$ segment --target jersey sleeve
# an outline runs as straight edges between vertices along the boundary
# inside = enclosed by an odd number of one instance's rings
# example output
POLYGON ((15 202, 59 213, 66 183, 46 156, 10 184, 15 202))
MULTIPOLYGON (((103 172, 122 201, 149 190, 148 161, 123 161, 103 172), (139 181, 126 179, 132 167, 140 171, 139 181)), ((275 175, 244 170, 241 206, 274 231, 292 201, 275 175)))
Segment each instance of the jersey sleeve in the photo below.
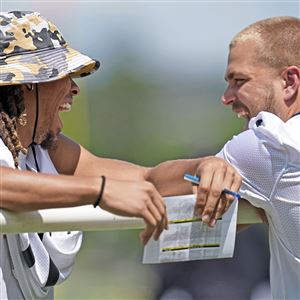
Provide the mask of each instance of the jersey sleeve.
POLYGON ((239 193, 254 206, 264 208, 266 204, 269 200, 275 185, 276 179, 280 174, 280 167, 282 164, 282 156, 279 150, 274 147, 269 143, 267 138, 258 135, 255 131, 250 129, 236 136, 231 140, 227 142, 221 151, 217 155, 233 165, 242 177, 243 182, 239 193))

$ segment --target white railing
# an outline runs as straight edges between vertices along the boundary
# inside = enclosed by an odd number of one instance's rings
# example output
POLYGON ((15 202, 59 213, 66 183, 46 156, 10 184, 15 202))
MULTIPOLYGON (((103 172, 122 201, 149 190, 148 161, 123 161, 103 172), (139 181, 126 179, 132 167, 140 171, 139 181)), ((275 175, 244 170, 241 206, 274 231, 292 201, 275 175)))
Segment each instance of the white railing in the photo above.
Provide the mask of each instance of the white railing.
MULTIPOLYGON (((80 207, 53 209, 47 209, 29 212, 15 213, 4 210, 0 210, 0 233, 35 232, 60 231, 70 231, 74 230, 89 231, 117 230, 124 229, 142 228, 144 224, 142 220, 137 218, 122 217, 111 214, 98 208, 94 208, 91 206, 78 206, 80 207)), ((243 202, 239 206, 237 224, 246 224, 261 223, 261 221, 257 214, 255 209, 243 202)))

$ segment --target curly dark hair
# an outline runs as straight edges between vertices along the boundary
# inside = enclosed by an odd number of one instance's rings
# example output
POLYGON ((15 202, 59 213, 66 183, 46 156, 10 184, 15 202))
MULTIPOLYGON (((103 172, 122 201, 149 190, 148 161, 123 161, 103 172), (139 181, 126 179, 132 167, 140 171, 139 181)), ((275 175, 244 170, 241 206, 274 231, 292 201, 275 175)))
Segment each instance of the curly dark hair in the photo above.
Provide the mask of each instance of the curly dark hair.
POLYGON ((24 97, 24 93, 20 85, 13 85, 9 86, 0 86, 0 136, 5 144, 8 148, 12 154, 14 161, 15 167, 18 168, 18 157, 20 152, 26 154, 27 150, 23 147, 18 136, 17 131, 17 123, 22 114, 25 110, 24 97))

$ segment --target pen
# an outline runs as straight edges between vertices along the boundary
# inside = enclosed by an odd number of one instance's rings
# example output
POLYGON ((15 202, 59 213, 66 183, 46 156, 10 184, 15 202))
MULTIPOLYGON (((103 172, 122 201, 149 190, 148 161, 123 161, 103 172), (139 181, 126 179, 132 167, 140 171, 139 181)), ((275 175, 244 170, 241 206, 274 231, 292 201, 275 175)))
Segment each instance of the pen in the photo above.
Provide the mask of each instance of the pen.
MULTIPOLYGON (((186 173, 185 175, 184 173, 184 180, 188 181, 196 185, 199 185, 200 179, 198 176, 194 176, 190 174, 186 173)), ((229 194, 237 198, 238 199, 242 198, 240 194, 227 189, 225 189, 221 192, 228 194, 229 194)))

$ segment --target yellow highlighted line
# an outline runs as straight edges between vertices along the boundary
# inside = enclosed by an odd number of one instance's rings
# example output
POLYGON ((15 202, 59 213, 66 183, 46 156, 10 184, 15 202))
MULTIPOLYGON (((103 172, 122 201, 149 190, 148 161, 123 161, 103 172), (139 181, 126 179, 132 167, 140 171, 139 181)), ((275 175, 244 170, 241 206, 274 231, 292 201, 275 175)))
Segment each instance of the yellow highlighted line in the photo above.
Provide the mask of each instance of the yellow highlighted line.
POLYGON ((175 220, 169 220, 169 224, 175 224, 182 223, 193 222, 202 221, 202 218, 198 217, 193 217, 195 218, 190 218, 175 220))
MULTIPOLYGON (((198 217, 192 217, 194 218, 189 218, 174 220, 169 220, 169 224, 178 224, 182 223, 195 222, 199 222, 197 221, 201 222, 202 220, 202 218, 198 217)), ((217 220, 222 220, 222 218, 220 218, 217 220)))
POLYGON ((162 248, 162 252, 173 251, 184 250, 188 249, 203 248, 213 248, 220 247, 220 244, 191 244, 193 245, 178 246, 174 247, 170 247, 162 248))

